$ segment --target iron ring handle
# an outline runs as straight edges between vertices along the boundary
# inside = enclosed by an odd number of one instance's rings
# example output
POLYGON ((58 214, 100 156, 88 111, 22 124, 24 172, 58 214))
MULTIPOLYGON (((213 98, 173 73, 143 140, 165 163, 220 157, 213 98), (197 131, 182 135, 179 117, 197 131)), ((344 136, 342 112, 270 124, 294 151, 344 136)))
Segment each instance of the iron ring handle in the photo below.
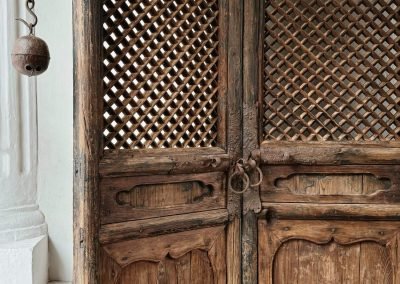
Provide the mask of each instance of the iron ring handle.
POLYGON ((229 190, 237 194, 241 194, 248 190, 250 186, 250 181, 249 176, 245 173, 241 174, 240 172, 236 172, 236 171, 229 177, 228 182, 228 186, 229 190), (241 176, 241 178, 244 184, 245 185, 243 190, 235 190, 232 186, 232 181, 235 176, 241 176))
POLYGON ((263 180, 263 173, 261 169, 259 169, 261 168, 257 166, 256 169, 259 175, 259 180, 256 184, 252 184, 249 186, 254 187, 256 187, 260 185, 261 185, 261 184, 263 180))

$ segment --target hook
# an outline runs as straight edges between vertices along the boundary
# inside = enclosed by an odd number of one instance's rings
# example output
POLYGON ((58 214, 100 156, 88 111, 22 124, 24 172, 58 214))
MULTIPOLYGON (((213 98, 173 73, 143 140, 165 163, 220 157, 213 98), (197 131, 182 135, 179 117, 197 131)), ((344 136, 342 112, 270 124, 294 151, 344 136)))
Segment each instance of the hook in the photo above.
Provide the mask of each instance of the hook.
POLYGON ((33 34, 33 30, 36 25, 37 25, 38 21, 37 15, 33 12, 33 11, 35 4, 35 0, 26 0, 26 5, 25 3, 26 8, 33 18, 34 19, 33 23, 29 23, 23 19, 19 18, 16 19, 16 20, 21 22, 26 25, 29 29, 31 35, 33 34))

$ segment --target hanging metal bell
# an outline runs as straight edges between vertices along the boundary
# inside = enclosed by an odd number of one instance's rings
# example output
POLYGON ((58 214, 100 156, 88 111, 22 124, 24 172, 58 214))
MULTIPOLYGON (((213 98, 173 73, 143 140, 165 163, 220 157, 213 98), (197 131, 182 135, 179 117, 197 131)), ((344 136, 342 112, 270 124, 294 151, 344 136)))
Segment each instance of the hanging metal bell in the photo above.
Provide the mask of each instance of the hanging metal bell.
POLYGON ((15 68, 22 74, 29 76, 36 76, 41 74, 46 71, 49 65, 50 57, 49 49, 45 41, 40 38, 31 34, 18 38, 15 43, 12 54, 12 63, 15 68))

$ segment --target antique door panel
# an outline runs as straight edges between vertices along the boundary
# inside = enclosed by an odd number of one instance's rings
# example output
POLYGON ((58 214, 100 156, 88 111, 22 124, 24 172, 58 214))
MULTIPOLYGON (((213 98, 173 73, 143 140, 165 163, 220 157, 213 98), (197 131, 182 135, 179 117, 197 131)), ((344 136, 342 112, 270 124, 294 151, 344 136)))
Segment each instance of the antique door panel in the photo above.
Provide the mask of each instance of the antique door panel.
POLYGON ((226 233, 223 226, 188 231, 147 238, 130 240, 102 246, 101 254, 101 267, 100 271, 102 281, 106 283, 210 283, 226 283, 227 279, 226 262, 226 233))
POLYGON ((244 51, 244 114, 251 118, 244 121, 244 153, 257 160, 263 174, 263 180, 258 189, 249 190, 244 196, 243 274, 245 282, 275 283, 399 283, 397 240, 400 230, 399 221, 400 119, 400 45, 400 2, 396 0, 379 1, 359 0, 322 1, 318 0, 261 0, 245 2, 244 51))
POLYGON ((399 255, 400 251, 399 244, 400 223, 384 221, 325 221, 279 220, 275 222, 269 222, 260 219, 258 224, 259 232, 259 283, 346 283, 350 284, 357 283, 396 283, 400 281, 399 255))
POLYGON ((76 28, 77 60, 76 142, 77 180, 75 199, 76 221, 76 232, 80 232, 76 240, 76 283, 237 283, 240 278, 240 236, 239 232, 240 198, 227 191, 227 178, 232 163, 241 156, 240 108, 241 104, 240 82, 238 72, 228 72, 240 62, 240 21, 234 20, 240 11, 238 1, 214 0, 191 1, 169 0, 144 1, 132 0, 78 1, 74 3, 78 12, 76 28))

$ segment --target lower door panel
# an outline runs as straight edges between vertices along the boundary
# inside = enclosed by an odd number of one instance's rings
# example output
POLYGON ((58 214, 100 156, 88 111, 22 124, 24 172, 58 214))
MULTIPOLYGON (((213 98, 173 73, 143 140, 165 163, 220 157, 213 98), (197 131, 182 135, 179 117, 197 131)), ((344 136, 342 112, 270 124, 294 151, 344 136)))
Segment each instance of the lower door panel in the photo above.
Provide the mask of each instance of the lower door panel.
POLYGON ((226 233, 225 226, 214 227, 157 236, 148 238, 129 240, 116 243, 103 245, 101 248, 101 283, 105 284, 114 283, 118 283, 122 284, 129 283, 141 284, 156 283, 227 283, 226 246, 226 233))
POLYGON ((259 283, 277 284, 282 283, 305 283, 309 284, 330 283, 400 283, 400 272, 399 268, 400 254, 399 242, 400 222, 380 221, 342 221, 332 220, 328 221, 310 220, 281 220, 273 219, 269 220, 259 219, 258 224, 259 283))

